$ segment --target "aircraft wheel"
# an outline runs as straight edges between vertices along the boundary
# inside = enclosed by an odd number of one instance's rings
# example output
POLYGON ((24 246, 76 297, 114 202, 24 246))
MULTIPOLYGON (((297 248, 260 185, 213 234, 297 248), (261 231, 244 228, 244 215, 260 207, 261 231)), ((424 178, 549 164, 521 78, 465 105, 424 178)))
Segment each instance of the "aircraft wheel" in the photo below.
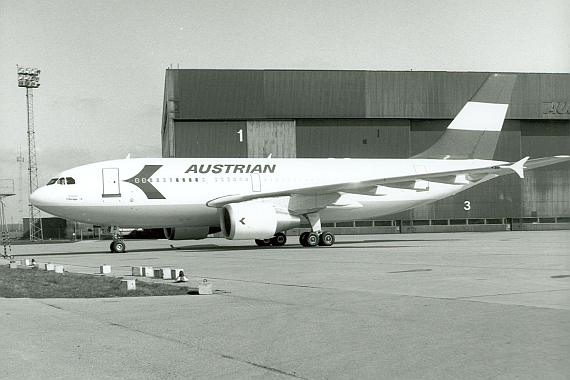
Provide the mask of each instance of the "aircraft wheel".
POLYGON ((334 236, 331 232, 325 231, 320 235, 319 242, 318 244, 321 246, 331 246, 333 245, 335 241, 335 237, 334 236))
POLYGON ((307 246, 308 246, 307 240, 308 232, 304 232, 300 235, 299 240, 301 245, 306 247, 307 246))
POLYGON ((259 246, 269 246, 271 243, 271 239, 255 239, 256 244, 259 246))
POLYGON ((276 233, 274 237, 269 240, 271 240, 271 244, 275 246, 284 246, 287 240, 286 235, 283 233, 276 233))
POLYGON ((318 245, 319 241, 319 235, 315 232, 309 232, 306 238, 307 246, 309 246, 313 247, 318 245))
POLYGON ((111 252, 116 253, 124 253, 126 250, 126 246, 124 242, 122 241, 113 241, 110 246, 111 252))

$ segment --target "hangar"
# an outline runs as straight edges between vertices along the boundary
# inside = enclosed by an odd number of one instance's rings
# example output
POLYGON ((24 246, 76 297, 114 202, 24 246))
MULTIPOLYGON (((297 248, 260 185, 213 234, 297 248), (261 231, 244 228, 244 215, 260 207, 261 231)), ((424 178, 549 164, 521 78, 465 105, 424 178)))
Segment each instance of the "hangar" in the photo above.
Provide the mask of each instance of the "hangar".
MULTIPOLYGON (((450 122, 489 75, 485 72, 444 72, 324 70, 222 70, 166 69, 162 128, 162 157, 268 157, 329 158, 408 158, 430 146, 443 132, 450 122)), ((327 226, 337 233, 353 233, 555 229, 570 229, 570 162, 526 172, 523 181, 515 175, 498 178, 448 198, 404 212, 371 220, 336 223, 327 226)), ((570 153, 570 74, 518 73, 517 81, 494 159, 516 161, 526 156, 534 158, 570 153)))

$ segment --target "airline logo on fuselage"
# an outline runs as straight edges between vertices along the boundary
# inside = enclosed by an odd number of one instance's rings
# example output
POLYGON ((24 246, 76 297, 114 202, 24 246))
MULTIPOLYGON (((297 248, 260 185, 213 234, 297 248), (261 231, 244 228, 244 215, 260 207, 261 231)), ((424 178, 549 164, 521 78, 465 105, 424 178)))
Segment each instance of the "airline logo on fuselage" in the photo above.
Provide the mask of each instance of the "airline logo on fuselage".
POLYGON ((262 165, 258 164, 256 165, 250 164, 246 165, 236 164, 205 164, 199 165, 193 164, 184 172, 187 173, 204 174, 208 173, 217 174, 223 173, 227 174, 262 173, 268 173, 270 174, 275 172, 276 166, 275 164, 271 165, 262 165))
MULTIPOLYGON (((246 165, 234 164, 203 164, 199 165, 193 164, 184 173, 206 174, 208 173, 215 174, 228 173, 235 174, 250 174, 260 173, 258 174, 274 173, 276 169, 276 164, 270 165, 250 164, 246 165)), ((160 191, 154 186, 151 177, 164 165, 145 165, 139 173, 132 177, 124 181, 132 184, 136 186, 144 192, 148 199, 166 199, 160 191)))
POLYGON ((149 178, 159 170, 163 165, 145 165, 143 169, 136 175, 124 181, 130 183, 136 186, 144 192, 148 199, 167 199, 149 182, 149 178))

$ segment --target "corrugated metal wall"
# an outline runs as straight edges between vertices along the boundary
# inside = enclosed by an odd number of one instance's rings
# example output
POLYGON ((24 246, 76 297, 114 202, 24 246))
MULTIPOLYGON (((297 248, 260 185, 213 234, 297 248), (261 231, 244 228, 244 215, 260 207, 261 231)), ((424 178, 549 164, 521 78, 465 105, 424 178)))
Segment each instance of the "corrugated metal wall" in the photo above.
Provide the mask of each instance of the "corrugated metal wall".
MULTIPOLYGON (((523 190, 522 207, 521 215, 527 217, 570 216, 570 163, 562 163, 527 172, 522 185, 523 190)), ((522 156, 541 157, 570 153, 570 122, 564 121, 521 121, 521 146, 522 156)))
POLYGON ((247 125, 246 121, 186 121, 184 122, 175 122, 175 157, 199 157, 206 158, 211 157, 215 158, 230 157, 243 158, 248 157, 247 148, 247 125))
MULTIPOLYGON (((166 85, 172 88, 172 101, 179 105, 175 119, 249 119, 349 118, 449 119, 454 117, 490 74, 469 72, 335 71, 267 70, 166 70, 166 85)), ((507 119, 557 119, 570 120, 570 74, 543 74, 519 73, 507 119)))
POLYGON ((490 74, 484 73, 457 73, 435 72, 413 72, 366 72, 366 81, 367 117, 378 118, 407 118, 411 117, 419 119, 424 118, 453 118, 490 74))
POLYGON ((410 138, 410 124, 408 120, 387 120, 353 119, 349 120, 343 119, 321 119, 311 120, 303 119, 297 121, 297 157, 302 158, 406 158, 410 156, 409 144, 410 138))
POLYGON ((293 114, 295 119, 304 118, 361 118, 365 116, 365 79, 364 72, 358 71, 264 71, 265 113, 264 118, 291 118, 293 114))
POLYGON ((250 70, 167 70, 167 76, 172 72, 178 72, 175 91, 179 105, 179 111, 176 116, 177 119, 251 119, 263 117, 265 105, 264 88, 264 71, 250 70))

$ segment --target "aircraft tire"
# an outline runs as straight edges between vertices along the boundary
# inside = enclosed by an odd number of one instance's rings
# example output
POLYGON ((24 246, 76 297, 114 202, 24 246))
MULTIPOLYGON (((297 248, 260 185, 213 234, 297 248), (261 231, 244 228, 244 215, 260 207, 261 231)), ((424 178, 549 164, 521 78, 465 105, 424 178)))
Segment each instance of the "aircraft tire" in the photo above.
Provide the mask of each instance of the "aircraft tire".
POLYGON ((126 246, 124 242, 122 241, 113 241, 110 246, 111 252, 116 253, 124 253, 126 250, 126 246))
POLYGON ((313 247, 318 245, 319 243, 319 235, 315 232, 309 232, 306 238, 307 246, 313 247))
POLYGON ((325 231, 320 235, 318 244, 321 246, 331 246, 334 244, 335 240, 335 236, 331 232, 325 231))
POLYGON ((309 233, 308 232, 304 232, 300 235, 299 240, 301 245, 306 247, 308 246, 307 241, 307 237, 309 233))
POLYGON ((271 239, 255 239, 256 244, 259 246, 269 246, 271 243, 271 239))
POLYGON ((287 239, 285 234, 280 232, 281 233, 276 233, 275 236, 270 239, 272 245, 275 246, 282 246, 286 244, 287 239))

